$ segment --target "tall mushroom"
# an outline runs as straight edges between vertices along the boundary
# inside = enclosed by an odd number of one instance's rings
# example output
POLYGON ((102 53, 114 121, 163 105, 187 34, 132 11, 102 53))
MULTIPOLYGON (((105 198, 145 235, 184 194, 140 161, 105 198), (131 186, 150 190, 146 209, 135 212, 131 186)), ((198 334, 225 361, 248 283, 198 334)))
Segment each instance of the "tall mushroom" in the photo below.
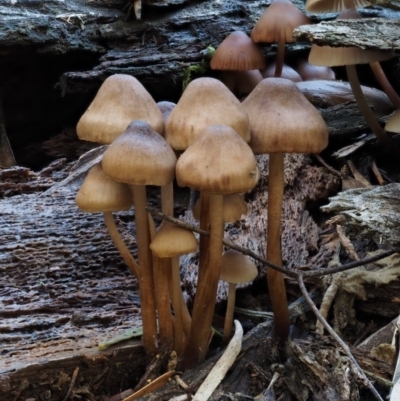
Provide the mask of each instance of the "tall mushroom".
MULTIPOLYGON (((284 186, 284 153, 319 153, 328 145, 328 132, 327 127, 319 112, 315 108, 305 97, 293 82, 282 78, 267 78, 260 82, 250 95, 246 98, 243 104, 249 116, 251 133, 251 139, 249 143, 255 154, 269 153, 268 204, 267 253, 267 260, 277 265, 282 266, 281 245, 281 216, 284 186)), ((287 340, 289 333, 289 318, 285 287, 282 273, 267 267, 268 286, 274 315, 274 333, 281 344, 287 340)))
POLYGON ((220 276, 222 249, 222 243, 224 228, 222 208, 223 208, 223 195, 227 194, 247 192, 254 187, 258 180, 259 174, 255 158, 252 151, 243 139, 230 127, 223 125, 213 125, 204 130, 179 158, 176 169, 176 177, 179 186, 187 186, 209 194, 210 245, 208 262, 204 268, 199 271, 197 287, 192 316, 192 321, 190 337, 184 353, 184 364, 186 368, 190 367, 204 359, 207 350, 215 304, 218 281, 220 276))
POLYGON ((108 148, 104 154, 102 162, 103 172, 115 180, 129 184, 132 190, 134 203, 139 265, 141 270, 140 281, 140 291, 143 327, 143 343, 147 352, 153 355, 156 351, 156 342, 157 332, 151 254, 149 246, 150 239, 147 213, 146 208, 147 201, 146 192, 146 185, 164 186, 171 183, 174 178, 176 156, 163 137, 156 132, 144 121, 137 120, 130 123, 127 128, 108 148))

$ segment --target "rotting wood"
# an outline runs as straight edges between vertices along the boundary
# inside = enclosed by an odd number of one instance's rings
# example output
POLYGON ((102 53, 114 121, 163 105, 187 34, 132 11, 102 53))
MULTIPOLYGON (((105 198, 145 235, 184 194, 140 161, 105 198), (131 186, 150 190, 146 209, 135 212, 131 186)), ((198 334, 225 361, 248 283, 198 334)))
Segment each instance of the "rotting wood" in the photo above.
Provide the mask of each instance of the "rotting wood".
POLYGON ((400 206, 399 202, 400 194, 400 186, 397 182, 383 186, 376 186, 367 188, 353 189, 342 192, 331 198, 329 204, 321 208, 322 211, 339 214, 345 216, 344 226, 359 237, 366 238, 373 238, 378 243, 397 246, 400 242, 400 206))
POLYGON ((400 20, 389 20, 382 18, 369 18, 371 19, 353 20, 338 20, 326 22, 321 22, 316 25, 305 25, 295 29, 293 35, 298 40, 306 40, 315 44, 323 46, 344 47, 358 47, 364 49, 368 49, 393 50, 400 51, 400 41, 398 32, 400 31, 400 20))

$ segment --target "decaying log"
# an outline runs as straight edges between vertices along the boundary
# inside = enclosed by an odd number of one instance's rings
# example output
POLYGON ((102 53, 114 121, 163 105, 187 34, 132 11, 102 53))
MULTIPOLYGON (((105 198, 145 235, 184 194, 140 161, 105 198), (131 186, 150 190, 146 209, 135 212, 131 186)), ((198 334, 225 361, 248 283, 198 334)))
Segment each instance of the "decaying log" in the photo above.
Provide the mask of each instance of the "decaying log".
POLYGON ((339 20, 326 22, 322 22, 316 25, 304 25, 294 30, 294 35, 297 40, 305 40, 323 46, 328 45, 334 47, 342 46, 357 47, 364 49, 370 49, 391 50, 400 51, 400 41, 398 33, 400 29, 400 20, 389 20, 381 18, 369 18, 371 19, 353 20, 339 20))
POLYGON ((378 186, 367 188, 353 189, 341 192, 337 195, 331 198, 329 204, 321 208, 321 211, 344 215, 346 219, 342 224, 359 237, 373 239, 378 243, 397 246, 400 244, 400 185, 395 183, 382 186, 378 186))

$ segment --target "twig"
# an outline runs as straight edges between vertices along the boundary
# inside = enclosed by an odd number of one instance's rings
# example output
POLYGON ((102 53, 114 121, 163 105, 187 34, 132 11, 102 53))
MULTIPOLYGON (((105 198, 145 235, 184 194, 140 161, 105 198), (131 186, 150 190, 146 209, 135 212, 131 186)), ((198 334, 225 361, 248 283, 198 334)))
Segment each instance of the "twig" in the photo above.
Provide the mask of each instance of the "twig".
POLYGON ((164 386, 175 373, 175 371, 168 371, 151 382, 139 390, 129 396, 122 401, 132 401, 137 399, 138 398, 155 391, 164 386))
POLYGON ((363 380, 366 385, 377 400, 384 401, 380 395, 374 387, 357 362, 346 343, 342 340, 332 328, 329 324, 322 316, 318 310, 316 306, 310 297, 304 284, 302 276, 298 274, 298 284, 303 295, 310 307, 318 319, 329 333, 336 341, 342 348, 350 360, 353 365, 353 367, 357 373, 363 380))
POLYGON ((71 393, 76 381, 79 371, 79 367, 76 367, 74 371, 72 376, 70 384, 67 392, 65 396, 62 401, 67 401, 71 393))
POLYGON ((232 366, 241 350, 243 334, 243 329, 239 321, 235 320, 235 333, 234 335, 220 359, 216 363, 207 376, 192 399, 192 401, 207 401, 225 376, 231 366, 232 366))
POLYGON ((333 174, 341 178, 342 178, 343 174, 339 171, 336 170, 327 164, 322 158, 319 154, 313 154, 314 157, 327 169, 333 174))
MULTIPOLYGON (((322 269, 324 268, 312 266, 302 266, 298 268, 307 268, 312 270, 300 273, 300 272, 284 268, 274 264, 268 261, 249 249, 240 246, 228 240, 224 239, 223 242, 227 247, 237 250, 242 253, 249 256, 263 264, 286 275, 297 279, 298 275, 301 274, 303 278, 316 277, 331 274, 348 270, 371 263, 372 263, 385 258, 395 253, 400 252, 398 249, 392 249, 373 256, 368 258, 335 267, 322 269)), ((180 227, 199 234, 209 236, 209 232, 175 218, 165 215, 152 207, 146 207, 147 211, 151 214, 170 222, 180 227)))
POLYGON ((381 172, 380 172, 378 167, 375 161, 376 160, 373 160, 371 166, 373 172, 380 186, 385 184, 385 181, 382 176, 381 172))

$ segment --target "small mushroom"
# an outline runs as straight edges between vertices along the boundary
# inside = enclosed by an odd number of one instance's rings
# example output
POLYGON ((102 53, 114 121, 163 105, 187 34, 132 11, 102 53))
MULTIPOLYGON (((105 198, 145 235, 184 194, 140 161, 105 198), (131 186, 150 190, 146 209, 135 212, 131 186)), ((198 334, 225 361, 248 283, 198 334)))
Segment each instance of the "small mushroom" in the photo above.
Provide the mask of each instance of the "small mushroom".
POLYGON ((236 284, 243 284, 254 280, 258 273, 256 265, 247 257, 240 252, 230 249, 223 254, 222 259, 220 280, 228 282, 228 291, 227 306, 224 325, 223 341, 225 344, 229 341, 232 329, 235 304, 235 300, 236 284))
MULTIPOLYGON (((175 314, 174 326, 175 328, 175 350, 180 357, 183 345, 183 332, 189 334, 191 319, 183 298, 181 286, 179 259, 180 255, 196 252, 198 247, 197 241, 194 235, 191 231, 186 230, 171 223, 164 221, 161 225, 157 233, 151 243, 150 248, 155 255, 159 258, 165 259, 167 258, 171 259, 172 287, 172 294, 171 299, 175 314)), ((164 264, 163 268, 169 267, 164 264)))

